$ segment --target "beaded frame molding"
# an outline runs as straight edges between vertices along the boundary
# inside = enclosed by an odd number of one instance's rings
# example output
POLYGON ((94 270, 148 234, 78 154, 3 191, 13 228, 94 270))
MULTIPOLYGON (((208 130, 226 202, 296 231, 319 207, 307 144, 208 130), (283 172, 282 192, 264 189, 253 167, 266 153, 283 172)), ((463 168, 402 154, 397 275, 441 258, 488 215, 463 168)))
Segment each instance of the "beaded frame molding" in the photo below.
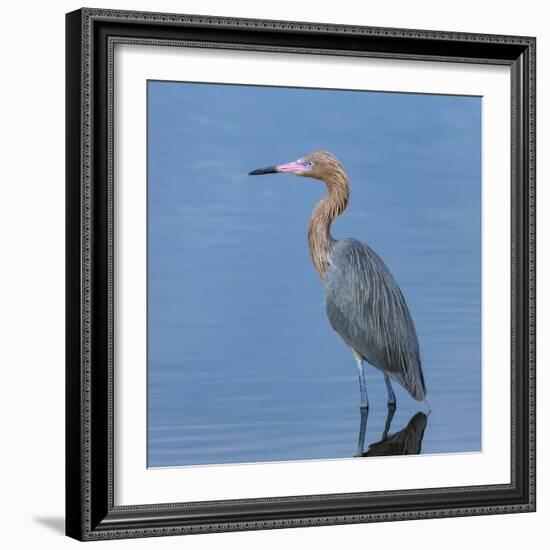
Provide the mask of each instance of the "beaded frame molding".
POLYGON ((66 15, 66 96, 67 122, 66 145, 67 164, 66 181, 67 226, 66 257, 67 336, 66 361, 66 535, 81 540, 93 540, 357 523, 535 511, 535 42, 533 37, 492 35, 203 16, 92 9, 82 9, 66 15), (116 43, 222 48, 321 55, 380 57, 395 59, 507 65, 511 71, 511 224, 512 314, 511 349, 511 480, 509 484, 428 489, 197 502, 114 506, 113 431, 113 278, 113 51, 116 43))

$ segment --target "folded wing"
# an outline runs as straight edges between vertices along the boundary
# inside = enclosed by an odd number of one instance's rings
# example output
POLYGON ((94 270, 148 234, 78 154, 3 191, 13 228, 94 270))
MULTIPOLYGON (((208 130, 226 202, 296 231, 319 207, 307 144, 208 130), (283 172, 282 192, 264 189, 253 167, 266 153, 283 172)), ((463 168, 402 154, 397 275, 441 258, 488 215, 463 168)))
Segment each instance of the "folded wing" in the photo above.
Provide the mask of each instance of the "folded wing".
POLYGON ((367 245, 353 238, 348 238, 335 242, 331 252, 331 264, 324 277, 326 311, 332 327, 355 353, 402 385, 417 401, 425 398, 426 390, 421 365, 418 341, 414 325, 403 295, 390 271, 378 255, 367 245))

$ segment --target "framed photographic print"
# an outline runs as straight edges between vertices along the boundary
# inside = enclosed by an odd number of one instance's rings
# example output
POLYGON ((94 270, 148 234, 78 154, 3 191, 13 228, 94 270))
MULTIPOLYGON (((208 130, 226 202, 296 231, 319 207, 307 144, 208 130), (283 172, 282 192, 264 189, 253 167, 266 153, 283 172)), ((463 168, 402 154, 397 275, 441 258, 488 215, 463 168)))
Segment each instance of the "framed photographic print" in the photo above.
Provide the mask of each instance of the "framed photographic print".
POLYGON ((183 15, 84 9, 67 14, 67 437, 66 532, 73 538, 91 540, 534 511, 535 507, 535 38, 183 15))

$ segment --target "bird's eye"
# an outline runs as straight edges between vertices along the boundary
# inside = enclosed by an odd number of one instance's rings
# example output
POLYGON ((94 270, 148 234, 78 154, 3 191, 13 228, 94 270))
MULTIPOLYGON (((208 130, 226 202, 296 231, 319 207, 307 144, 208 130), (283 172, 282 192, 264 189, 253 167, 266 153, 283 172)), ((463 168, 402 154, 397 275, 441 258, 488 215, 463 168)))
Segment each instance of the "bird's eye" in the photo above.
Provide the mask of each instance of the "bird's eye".
POLYGON ((308 163, 307 161, 307 166, 310 167, 314 166, 313 165, 313 162, 309 161, 308 163))

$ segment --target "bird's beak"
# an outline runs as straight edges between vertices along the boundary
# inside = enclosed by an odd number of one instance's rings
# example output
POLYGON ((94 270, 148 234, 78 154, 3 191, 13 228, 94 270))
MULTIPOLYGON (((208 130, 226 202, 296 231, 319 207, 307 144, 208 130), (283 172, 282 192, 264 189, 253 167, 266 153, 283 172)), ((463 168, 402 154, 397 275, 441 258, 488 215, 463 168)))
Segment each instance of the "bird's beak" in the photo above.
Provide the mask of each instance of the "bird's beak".
POLYGON ((273 165, 265 168, 260 168, 249 172, 249 175, 261 175, 271 173, 278 173, 277 166, 273 165))
POLYGON ((258 169, 249 172, 249 175, 259 175, 271 173, 285 173, 300 174, 304 169, 304 164, 299 162, 291 162, 286 164, 276 165, 258 169))

